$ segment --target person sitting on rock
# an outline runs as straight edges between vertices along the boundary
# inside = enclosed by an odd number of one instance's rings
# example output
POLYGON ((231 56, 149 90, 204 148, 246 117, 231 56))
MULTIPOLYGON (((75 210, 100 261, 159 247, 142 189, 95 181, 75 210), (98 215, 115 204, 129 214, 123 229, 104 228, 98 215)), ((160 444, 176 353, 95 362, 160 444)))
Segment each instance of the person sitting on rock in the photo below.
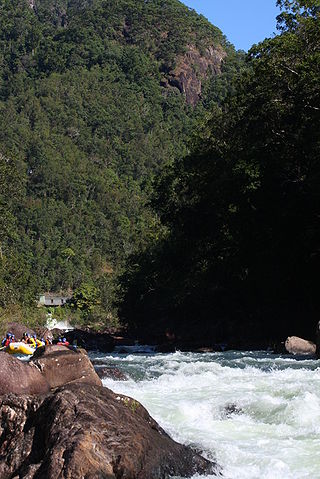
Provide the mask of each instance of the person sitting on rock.
POLYGON ((57 345, 60 345, 69 346, 69 342, 67 341, 65 337, 63 338, 59 338, 58 341, 57 345))

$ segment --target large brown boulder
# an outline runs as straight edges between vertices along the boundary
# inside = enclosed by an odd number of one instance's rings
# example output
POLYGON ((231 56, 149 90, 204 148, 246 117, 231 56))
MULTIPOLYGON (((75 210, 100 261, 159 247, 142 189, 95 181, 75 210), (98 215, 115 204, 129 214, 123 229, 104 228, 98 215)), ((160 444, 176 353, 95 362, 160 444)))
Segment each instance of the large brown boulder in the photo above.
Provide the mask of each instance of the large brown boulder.
POLYGON ((150 416, 140 403, 130 398, 117 395, 105 388, 83 384, 75 383, 59 389, 40 402, 39 398, 10 396, 4 397, 0 403, 0 479, 18 478, 23 479, 72 479, 76 478, 95 479, 164 479, 170 476, 189 477, 196 473, 214 474, 217 467, 191 449, 172 440, 150 416))
POLYGON ((289 336, 285 342, 285 345, 286 351, 290 353, 290 354, 301 355, 314 355, 316 352, 316 346, 313 342, 294 336, 290 337, 289 336))
POLYGON ((99 386, 102 384, 100 379, 96 373, 92 364, 84 350, 79 349, 75 351, 64 346, 54 345, 50 345, 43 348, 39 348, 36 352, 30 363, 40 371, 45 379, 47 380, 51 388, 56 388, 72 382, 76 381, 99 386))
POLYGON ((50 388, 48 383, 41 373, 35 368, 29 366, 29 364, 25 363, 10 355, 4 352, 0 352, 0 395, 12 393, 21 395, 22 394, 44 394, 48 392, 50 388))
POLYGON ((98 350, 104 352, 113 352, 114 348, 115 341, 111 335, 107 333, 102 333, 90 331, 86 331, 78 329, 74 329, 65 333, 64 335, 71 344, 76 341, 78 346, 85 348, 87 350, 98 350))
POLYGON ((34 330, 29 328, 25 325, 17 322, 11 322, 7 324, 7 332, 10 332, 15 335, 16 340, 19 341, 22 337, 24 332, 28 332, 31 336, 32 335, 36 334, 34 330))

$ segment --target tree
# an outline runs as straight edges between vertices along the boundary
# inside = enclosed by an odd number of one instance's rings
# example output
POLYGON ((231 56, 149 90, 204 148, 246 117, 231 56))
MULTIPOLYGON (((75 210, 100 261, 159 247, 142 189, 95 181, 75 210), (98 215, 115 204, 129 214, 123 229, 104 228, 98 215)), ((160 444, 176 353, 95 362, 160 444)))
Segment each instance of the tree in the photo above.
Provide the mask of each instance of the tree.
POLYGON ((146 326, 159 334, 168 329, 185 338, 210 337, 221 340, 245 338, 263 339, 270 337, 281 339, 289 332, 311 337, 320 311, 317 272, 319 268, 320 162, 319 148, 320 38, 319 2, 305 2, 278 2, 286 10, 279 18, 280 34, 257 45, 247 54, 248 67, 237 79, 234 89, 224 102, 221 110, 215 108, 192 153, 165 172, 158 186, 158 196, 155 201, 161 219, 169 231, 163 243, 152 247, 147 256, 133 258, 131 269, 123 280, 125 295, 121 314, 140 334, 146 326))

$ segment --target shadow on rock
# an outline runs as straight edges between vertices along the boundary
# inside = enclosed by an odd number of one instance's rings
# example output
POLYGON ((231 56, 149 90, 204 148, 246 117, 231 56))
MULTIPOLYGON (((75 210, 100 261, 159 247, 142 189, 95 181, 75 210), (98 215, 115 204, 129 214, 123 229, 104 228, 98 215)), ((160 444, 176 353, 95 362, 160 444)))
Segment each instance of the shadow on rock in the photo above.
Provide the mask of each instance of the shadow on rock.
POLYGON ((0 479, 18 478, 23 479, 69 479, 74 478, 99 479, 165 479, 171 476, 189 477, 195 474, 215 474, 218 470, 215 464, 205 459, 190 448, 177 443, 170 438, 151 417, 141 404, 129 397, 117 395, 105 388, 81 383, 74 383, 61 388, 43 398, 26 396, 4 396, 0 402, 0 479))

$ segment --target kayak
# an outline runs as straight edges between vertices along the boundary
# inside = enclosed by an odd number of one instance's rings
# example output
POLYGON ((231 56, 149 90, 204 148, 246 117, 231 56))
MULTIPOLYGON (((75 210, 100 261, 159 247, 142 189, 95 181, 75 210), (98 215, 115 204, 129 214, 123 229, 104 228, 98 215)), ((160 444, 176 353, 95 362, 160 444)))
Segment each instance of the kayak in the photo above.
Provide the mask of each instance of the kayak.
POLYGON ((21 342, 11 342, 4 350, 10 354, 17 354, 32 355, 36 349, 31 346, 31 345, 21 342))

